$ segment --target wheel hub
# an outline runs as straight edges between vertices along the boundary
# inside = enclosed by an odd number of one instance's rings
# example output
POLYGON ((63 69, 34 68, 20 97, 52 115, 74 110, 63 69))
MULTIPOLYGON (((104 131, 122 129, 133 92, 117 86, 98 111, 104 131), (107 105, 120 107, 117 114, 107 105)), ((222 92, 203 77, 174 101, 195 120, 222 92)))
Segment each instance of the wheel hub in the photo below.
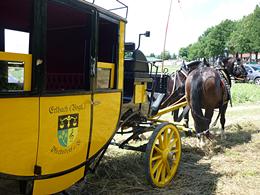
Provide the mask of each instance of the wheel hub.
POLYGON ((162 154, 162 156, 163 162, 167 162, 169 155, 169 149, 165 149, 162 154))

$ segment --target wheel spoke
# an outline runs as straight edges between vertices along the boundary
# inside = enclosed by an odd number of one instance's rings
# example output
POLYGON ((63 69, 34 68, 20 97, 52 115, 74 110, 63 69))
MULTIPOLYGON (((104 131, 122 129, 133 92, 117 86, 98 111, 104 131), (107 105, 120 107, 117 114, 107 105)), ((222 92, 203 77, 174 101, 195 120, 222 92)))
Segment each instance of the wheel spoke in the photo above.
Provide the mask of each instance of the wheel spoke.
POLYGON ((168 161, 166 161, 166 170, 169 175, 171 173, 171 169, 168 161))
POLYGON ((164 138, 163 143, 164 141, 164 146, 167 147, 168 143, 168 129, 167 127, 164 131, 164 138))
POLYGON ((159 156, 152 157, 152 161, 154 161, 162 158, 162 156, 161 155, 157 155, 159 156))
POLYGON ((160 149, 164 149, 164 144, 162 138, 162 136, 160 134, 158 137, 159 141, 159 145, 160 149))
POLYGON ((175 154, 179 152, 179 150, 178 149, 174 149, 170 151, 170 152, 175 154))
POLYGON ((152 166, 152 172, 151 170, 152 174, 153 175, 161 164, 162 162, 162 160, 158 160, 155 164, 153 168, 152 166))
POLYGON ((169 145, 169 148, 171 148, 177 143, 177 139, 174 139, 173 142, 172 141, 169 145))
POLYGON ((159 147, 155 146, 154 145, 154 149, 159 153, 162 154, 162 151, 159 147))
POLYGON ((155 180, 158 182, 159 182, 160 177, 162 170, 163 164, 159 164, 161 165, 159 166, 157 171, 156 174, 155 180))
POLYGON ((161 179, 164 184, 165 182, 165 180, 166 176, 165 178, 166 174, 166 166, 164 162, 162 166, 162 170, 161 179))
POLYGON ((169 134, 168 141, 168 145, 170 143, 174 133, 174 130, 171 129, 170 136, 169 134))

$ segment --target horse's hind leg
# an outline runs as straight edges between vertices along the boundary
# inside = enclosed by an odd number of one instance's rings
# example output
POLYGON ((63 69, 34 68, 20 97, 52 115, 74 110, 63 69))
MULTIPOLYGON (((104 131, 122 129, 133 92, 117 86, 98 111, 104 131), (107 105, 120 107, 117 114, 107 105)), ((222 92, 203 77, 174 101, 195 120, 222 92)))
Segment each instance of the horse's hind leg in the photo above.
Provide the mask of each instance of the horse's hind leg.
MULTIPOLYGON (((199 132, 196 130, 200 128, 202 131, 207 131, 209 128, 210 122, 211 124, 211 119, 213 115, 214 110, 212 109, 205 109, 205 118, 209 119, 207 120, 201 121, 197 121, 195 117, 198 117, 192 113, 193 119, 194 117, 195 128, 196 131, 199 132)), ((205 137, 210 138, 211 138, 211 137, 209 132, 206 133, 208 134, 205 134, 199 137, 199 147, 205 149, 206 144, 206 140, 205 137)))
POLYGON ((184 114, 184 122, 186 127, 189 128, 189 112, 188 110, 186 114, 184 114))
POLYGON ((209 128, 213 114, 214 113, 214 109, 205 109, 205 116, 208 120, 207 128, 209 128))
POLYGON ((173 119, 175 122, 178 120, 179 114, 179 109, 172 111, 173 119))
MULTIPOLYGON (((206 126, 206 130, 209 129, 210 129, 210 125, 212 118, 212 117, 214 113, 214 109, 205 109, 205 116, 208 120, 206 126)), ((209 131, 208 131, 206 135, 207 138, 209 139, 213 139, 212 133, 211 135, 209 131)))
POLYGON ((224 130, 225 124, 226 119, 225 121, 225 115, 228 104, 224 104, 220 109, 221 114, 220 118, 221 128, 221 138, 222 140, 226 138, 224 130))

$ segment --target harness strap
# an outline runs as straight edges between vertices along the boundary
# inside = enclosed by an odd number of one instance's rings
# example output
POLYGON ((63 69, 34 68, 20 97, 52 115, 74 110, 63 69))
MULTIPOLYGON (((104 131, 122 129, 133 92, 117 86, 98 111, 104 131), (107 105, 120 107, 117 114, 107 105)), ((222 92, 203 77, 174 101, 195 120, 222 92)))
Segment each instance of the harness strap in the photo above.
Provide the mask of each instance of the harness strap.
POLYGON ((229 100, 232 108, 232 104, 231 91, 231 83, 229 82, 228 75, 221 69, 218 70, 218 71, 221 78, 221 82, 223 83, 223 86, 226 91, 227 95, 226 99, 227 98, 228 99, 223 100, 223 104, 227 103, 229 100))
POLYGON ((168 101, 171 97, 173 95, 176 84, 177 76, 177 71, 174 75, 174 82, 173 86, 172 91, 168 97, 163 101, 163 104, 168 101))
POLYGON ((184 71, 182 69, 179 71, 181 71, 183 75, 187 78, 188 74, 184 71))

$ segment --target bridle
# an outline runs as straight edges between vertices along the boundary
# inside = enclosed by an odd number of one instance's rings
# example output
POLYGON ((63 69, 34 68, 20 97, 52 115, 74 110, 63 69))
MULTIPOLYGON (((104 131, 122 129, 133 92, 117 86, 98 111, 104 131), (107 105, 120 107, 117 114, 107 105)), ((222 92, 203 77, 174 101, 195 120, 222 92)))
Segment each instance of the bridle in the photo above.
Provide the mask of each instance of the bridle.
POLYGON ((243 65, 240 60, 236 59, 236 62, 234 62, 233 73, 232 73, 235 79, 238 80, 244 80, 246 77, 247 76, 245 68, 244 69, 243 65))

